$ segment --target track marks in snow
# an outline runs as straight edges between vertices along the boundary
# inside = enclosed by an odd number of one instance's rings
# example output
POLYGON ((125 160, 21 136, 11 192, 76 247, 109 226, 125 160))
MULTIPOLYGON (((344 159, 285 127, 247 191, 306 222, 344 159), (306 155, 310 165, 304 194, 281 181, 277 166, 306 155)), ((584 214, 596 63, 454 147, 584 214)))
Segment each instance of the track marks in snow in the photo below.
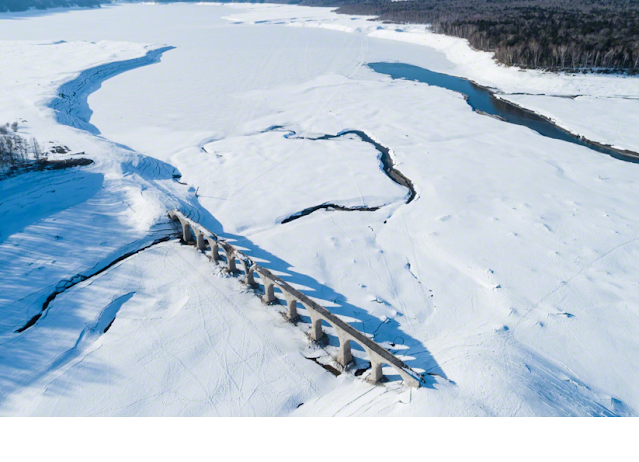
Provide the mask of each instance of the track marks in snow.
MULTIPOLYGON (((234 299, 218 289, 213 284, 208 288, 214 291, 217 301, 201 294, 198 283, 191 283, 189 278, 188 286, 190 294, 195 294, 196 308, 199 312, 203 330, 208 340, 207 342, 211 352, 222 366, 225 378, 222 385, 223 390, 231 388, 237 391, 233 415, 256 415, 256 410, 251 405, 250 399, 257 393, 257 386, 245 390, 245 373, 250 372, 253 377, 264 377, 262 367, 267 349, 274 349, 280 360, 285 362, 287 367, 296 369, 300 378, 305 376, 273 342, 270 337, 273 333, 257 326, 243 314, 246 308, 238 306, 234 299), (219 348, 220 342, 213 339, 207 326, 206 316, 202 313, 201 308, 203 302, 213 305, 218 304, 221 299, 226 309, 224 314, 216 316, 214 320, 218 328, 222 327, 224 339, 221 343, 225 348, 219 348), (238 336, 234 326, 236 322, 231 323, 226 317, 231 314, 236 320, 240 319, 244 327, 240 336, 239 350, 236 345, 238 336), (256 351, 251 352, 250 345, 260 345, 256 351), (260 365, 256 370, 248 363, 252 358, 252 363, 260 365), (239 372, 239 377, 235 376, 232 371, 239 372)), ((203 271, 211 267, 207 259, 198 254, 199 259, 204 261, 205 265, 195 269, 201 277, 198 282, 204 280, 224 276, 219 268, 215 267, 215 273, 211 275, 209 271, 203 271)), ((306 378, 306 383, 315 393, 319 393, 317 387, 306 378)), ((167 260, 175 272, 184 271, 184 268, 175 267, 171 260, 167 260)), ((269 383, 265 379, 264 388, 270 388, 269 383)), ((234 286, 238 281, 231 280, 234 286)))
POLYGON ((542 304, 556 294, 566 289, 576 278, 589 269, 618 250, 619 250, 638 241, 639 237, 639 229, 635 231, 633 238, 616 245, 607 251, 583 265, 575 272, 550 291, 545 294, 534 303, 518 321, 517 324, 521 324, 524 320, 542 304))
POLYGON ((93 324, 85 327, 80 334, 76 343, 73 347, 62 354, 52 362, 48 369, 51 370, 57 370, 74 359, 83 356, 94 344, 100 337, 108 331, 115 321, 117 315, 122 306, 134 296, 135 292, 130 292, 115 299, 108 305, 103 310, 93 324))
POLYGON ((320 394, 320 386, 330 383, 323 370, 309 364, 300 353, 306 344, 299 332, 263 305, 234 278, 230 277, 193 249, 170 242, 161 244, 71 289, 51 304, 52 309, 44 322, 12 340, 14 349, 33 338, 49 344, 39 362, 23 361, 23 369, 4 369, 0 375, 6 395, 0 403, 0 414, 12 413, 11 409, 38 414, 63 413, 101 415, 156 414, 158 410, 172 414, 199 415, 282 415, 295 408, 295 404, 320 394), (112 293, 112 300, 99 308, 101 298, 112 293), (78 326, 76 315, 93 316, 78 326), (72 340, 66 332, 78 332, 72 340))

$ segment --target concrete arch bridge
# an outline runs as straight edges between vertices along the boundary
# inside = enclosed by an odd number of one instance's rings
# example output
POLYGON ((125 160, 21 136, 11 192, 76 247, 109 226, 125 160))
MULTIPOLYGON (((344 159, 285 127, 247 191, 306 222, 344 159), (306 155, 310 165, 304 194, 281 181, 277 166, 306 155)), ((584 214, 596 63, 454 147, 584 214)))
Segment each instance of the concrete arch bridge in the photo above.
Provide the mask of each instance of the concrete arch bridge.
POLYGON ((345 367, 352 361, 351 342, 355 342, 361 346, 367 354, 371 364, 371 373, 366 380, 377 384, 383 377, 382 365, 388 365, 394 368, 401 377, 405 385, 412 387, 419 387, 423 378, 396 356, 344 321, 268 270, 256 264, 246 255, 225 240, 189 218, 178 210, 173 210, 168 213, 170 219, 181 224, 183 242, 195 245, 198 250, 206 254, 215 263, 222 262, 221 251, 225 258, 227 271, 234 273, 240 271, 245 274, 244 283, 255 288, 261 287, 263 291, 262 302, 269 304, 279 301, 274 293, 276 287, 281 291, 286 302, 288 319, 293 320, 298 317, 298 303, 304 306, 311 320, 310 337, 314 342, 319 340, 324 336, 322 320, 333 327, 339 340, 339 351, 336 359, 339 364, 345 367))

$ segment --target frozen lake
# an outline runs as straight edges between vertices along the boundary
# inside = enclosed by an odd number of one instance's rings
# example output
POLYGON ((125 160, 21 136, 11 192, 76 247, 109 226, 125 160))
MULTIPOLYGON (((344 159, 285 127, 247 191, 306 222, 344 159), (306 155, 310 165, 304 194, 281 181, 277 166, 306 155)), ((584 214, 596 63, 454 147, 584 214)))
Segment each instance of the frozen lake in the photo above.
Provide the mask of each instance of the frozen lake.
POLYGON ((638 81, 608 76, 565 76, 503 68, 458 39, 430 34, 421 26, 397 26, 331 13, 329 9, 266 5, 131 4, 79 10, 0 15, 0 53, 13 73, 0 76, 7 117, 24 120, 24 132, 96 158, 91 177, 69 172, 47 198, 63 212, 37 209, 38 189, 21 196, 19 181, 10 183, 12 200, 46 215, 26 223, 12 207, 3 211, 18 224, 0 245, 0 282, 37 271, 39 276, 2 294, 6 316, 0 340, 1 413, 65 414, 352 415, 623 415, 639 413, 639 351, 636 284, 639 271, 639 165, 624 163, 534 125, 477 116, 462 95, 466 90, 479 111, 484 101, 501 111, 489 94, 455 86, 471 79, 596 141, 633 149, 639 140, 629 127, 637 120, 638 81), (393 382, 375 389, 347 372, 336 379, 307 358, 317 353, 298 330, 268 312, 226 277, 174 242, 157 246, 56 298, 41 321, 21 335, 15 334, 59 282, 95 268, 109 256, 148 241, 148 234, 165 225, 167 209, 178 207, 394 353, 427 377, 427 387, 407 392, 393 382), (89 93, 84 130, 59 125, 49 103, 68 82, 89 93), (434 86, 394 73, 399 68, 450 75, 434 86), (119 310, 111 328, 95 341, 103 310, 119 310), (126 67, 151 51, 158 59, 139 68, 126 67), (411 188, 388 175, 390 162, 410 182, 411 188), (368 63, 393 63, 394 71, 375 72, 368 63), (85 253, 68 250, 79 241, 85 253), (42 242, 25 251, 23 242, 42 242), (157 399, 139 395, 149 388, 157 399), (116 70, 104 81, 101 71, 116 70), (56 202, 55 191, 69 197, 56 202))

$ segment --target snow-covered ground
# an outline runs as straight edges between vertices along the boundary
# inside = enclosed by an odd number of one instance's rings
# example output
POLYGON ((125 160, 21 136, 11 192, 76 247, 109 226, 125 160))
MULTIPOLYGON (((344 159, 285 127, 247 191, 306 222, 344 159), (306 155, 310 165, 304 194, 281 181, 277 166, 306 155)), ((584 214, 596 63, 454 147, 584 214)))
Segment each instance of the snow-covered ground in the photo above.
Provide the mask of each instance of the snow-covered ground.
POLYGON ((154 246, 108 271, 67 291, 56 300, 50 316, 44 319, 38 329, 29 330, 17 340, 3 344, 4 367, 11 368, 13 386, 2 389, 4 412, 35 415, 282 415, 291 412, 307 399, 320 393, 317 384, 326 371, 298 354, 302 333, 286 323, 274 324, 272 316, 251 293, 243 292, 239 282, 215 272, 205 257, 174 242, 154 246))
POLYGON ((45 143, 63 144, 97 161, 87 168, 28 174, 0 182, 0 307, 0 414, 307 415, 636 415, 639 411, 639 316, 638 182, 639 166, 474 113, 459 94, 415 82, 394 81, 367 68, 366 62, 398 61, 471 78, 591 139, 638 150, 639 86, 636 79, 610 76, 566 76, 504 68, 458 39, 430 34, 421 26, 397 26, 331 13, 329 9, 266 5, 163 5, 137 4, 45 14, 0 15, 0 56, 13 72, 0 74, 0 100, 6 120, 26 120, 20 131, 45 143), (44 316, 22 333, 14 332, 35 316, 59 282, 95 273, 120 256, 173 232, 165 211, 181 207, 213 231, 233 239, 247 253, 404 358, 410 366, 429 372, 426 387, 410 391, 393 382, 376 388, 347 373, 336 378, 306 358, 311 348, 303 334, 191 249, 172 241, 155 245, 64 291, 51 302, 44 316), (419 197, 405 205, 406 189, 392 182, 380 169, 377 150, 353 136, 320 141, 309 138, 360 129, 391 150, 396 166, 414 184, 419 197), (326 202, 349 206, 383 206, 375 212, 317 212, 282 225, 286 216, 326 202), (54 100, 62 85, 71 105, 54 100))
POLYGON ((550 117, 565 128, 605 144, 612 144, 624 149, 639 151, 639 131, 635 129, 639 124, 639 88, 635 79, 622 76, 590 75, 566 75, 535 71, 524 71, 499 65, 492 58, 492 53, 474 51, 465 40, 429 32, 427 26, 404 24, 400 25, 379 23, 368 17, 341 15, 333 14, 331 8, 315 8, 268 5, 260 6, 237 5, 236 8, 247 9, 244 13, 228 16, 229 20, 244 24, 284 24, 292 26, 330 29, 423 46, 422 50, 405 55, 396 46, 389 60, 424 66, 431 70, 467 78, 483 85, 498 89, 503 97, 550 117), (436 50, 445 55, 446 61, 434 60, 425 50, 436 50))

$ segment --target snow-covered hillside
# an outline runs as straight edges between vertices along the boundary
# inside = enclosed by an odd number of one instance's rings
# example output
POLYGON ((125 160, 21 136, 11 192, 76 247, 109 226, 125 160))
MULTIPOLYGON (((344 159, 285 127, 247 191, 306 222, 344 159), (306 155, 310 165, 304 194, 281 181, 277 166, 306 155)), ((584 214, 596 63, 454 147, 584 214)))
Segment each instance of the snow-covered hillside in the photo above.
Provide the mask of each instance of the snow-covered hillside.
POLYGON ((397 61, 470 78, 595 140, 639 150, 638 134, 626 128, 639 121, 639 83, 634 79, 609 76, 561 76, 498 67, 486 53, 473 52, 462 40, 434 35, 417 26, 401 27, 333 14, 327 9, 266 5, 137 5, 42 15, 24 13, 19 21, 0 16, 0 56, 13 72, 0 74, 0 101, 7 121, 23 120, 21 133, 96 160, 92 166, 53 172, 35 172, 0 181, 0 414, 181 415, 636 415, 639 411, 638 277, 638 166, 473 112, 460 94, 414 82, 394 81, 367 68, 366 62, 397 61), (118 258, 176 233, 165 214, 178 207, 213 231, 232 240, 254 258, 405 359, 411 367, 428 373, 426 386, 412 391, 393 381, 375 388, 349 373, 335 377, 307 358, 315 350, 303 334, 191 248, 168 240, 117 262, 118 258), (395 165, 413 184, 418 197, 406 204, 407 190, 381 171, 378 150, 356 136, 314 139, 358 129, 389 149, 395 165), (324 203, 379 208, 374 211, 317 211, 283 224, 285 218, 324 203), (33 325, 19 333, 55 292, 60 292, 33 325))

